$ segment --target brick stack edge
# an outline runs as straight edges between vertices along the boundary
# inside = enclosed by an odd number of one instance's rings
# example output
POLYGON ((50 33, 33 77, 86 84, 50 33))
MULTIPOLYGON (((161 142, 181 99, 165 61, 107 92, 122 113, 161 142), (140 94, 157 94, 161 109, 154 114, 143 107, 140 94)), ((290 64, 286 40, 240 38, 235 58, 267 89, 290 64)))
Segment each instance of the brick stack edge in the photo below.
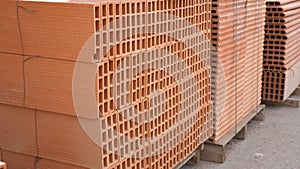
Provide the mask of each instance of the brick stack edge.
MULTIPOLYGON (((115 44, 115 40, 112 40, 113 45, 123 49, 116 49, 116 52, 108 53, 105 61, 98 65, 98 72, 96 78, 99 108, 99 112, 94 114, 84 113, 81 118, 88 120, 97 120, 100 115, 113 127, 125 135, 143 137, 155 136, 166 130, 176 117, 180 99, 193 99, 189 96, 180 98, 176 84, 171 83, 171 79, 158 71, 151 71, 134 79, 141 86, 133 86, 130 91, 140 97, 132 99, 132 103, 140 109, 145 109, 148 100, 145 98, 157 87, 165 87, 170 83, 166 91, 169 110, 150 123, 137 124, 130 122, 120 115, 113 107, 113 99, 110 95, 111 85, 109 80, 115 69, 125 56, 138 52, 143 49, 158 48, 171 49, 179 55, 197 75, 198 84, 201 88, 201 106, 195 124, 183 123, 174 135, 149 143, 154 147, 160 147, 161 143, 175 147, 162 154, 154 157, 136 158, 139 152, 133 152, 132 158, 125 158, 106 151, 95 144, 85 133, 77 119, 73 104, 72 93, 72 79, 75 64, 79 62, 87 65, 91 64, 91 60, 76 60, 86 41, 92 36, 99 38, 95 33, 106 23, 122 16, 132 16, 140 12, 154 13, 148 19, 156 19, 158 13, 167 13, 184 18, 199 28, 209 40, 211 36, 211 1, 203 0, 184 1, 180 0, 108 1, 98 0, 84 1, 74 0, 67 2, 61 2, 19 1, 19 16, 17 17, 16 1, 6 0, 0 2, 0 17, 4 24, 0 26, 1 35, 0 41, 0 146, 4 160, 10 168, 78 168, 172 168, 179 163, 212 135, 212 123, 210 70, 205 65, 210 63, 210 46, 208 42, 194 43, 197 48, 202 50, 201 61, 185 47, 167 38, 162 34, 154 34, 143 37, 135 36, 128 39, 122 44, 115 44), (178 145, 172 145, 172 141, 190 126, 191 130, 178 145), (20 30, 22 34, 22 43, 21 45, 20 30), (146 84, 140 79, 145 78, 146 84), (18 25, 18 17, 20 22, 20 29, 18 25)), ((123 137, 116 137, 109 130, 103 129, 99 135, 110 139, 102 139, 103 145, 113 147, 120 153, 132 145, 120 144, 126 142, 123 137)), ((136 18, 128 24, 136 21, 140 22, 140 28, 151 29, 160 29, 165 26, 165 22, 146 25, 136 18)), ((180 33, 188 32, 188 27, 178 28, 172 27, 173 31, 180 33)), ((157 61, 162 62, 164 58, 155 58, 155 54, 149 55, 152 59, 150 65, 157 61)), ((97 52, 99 45, 94 44, 92 49, 87 52, 92 55, 97 52)), ((118 30, 114 28, 105 33, 115 37, 118 30)), ((129 24, 123 31, 128 31, 132 29, 129 24)), ((111 38, 101 36, 109 42, 111 38)), ((132 71, 134 64, 128 67, 132 71)), ((91 109, 87 105, 86 110, 91 109)), ((176 70, 173 66, 171 70, 176 70)))
POLYGON ((212 92, 214 119, 214 136, 210 139, 213 141, 217 141, 224 137, 228 132, 234 130, 236 125, 248 114, 255 109, 260 104, 261 96, 261 87, 263 48, 264 29, 265 17, 265 4, 264 0, 249 0, 245 1, 225 0, 213 0, 212 15, 212 43, 214 47, 214 51, 212 57, 212 92))
POLYGON ((300 37, 299 33, 300 27, 299 23, 300 19, 300 2, 296 0, 267 0, 267 9, 266 18, 264 50, 263 71, 263 86, 262 99, 266 101, 277 102, 282 102, 288 98, 298 86, 300 83, 300 56, 299 41, 300 37))

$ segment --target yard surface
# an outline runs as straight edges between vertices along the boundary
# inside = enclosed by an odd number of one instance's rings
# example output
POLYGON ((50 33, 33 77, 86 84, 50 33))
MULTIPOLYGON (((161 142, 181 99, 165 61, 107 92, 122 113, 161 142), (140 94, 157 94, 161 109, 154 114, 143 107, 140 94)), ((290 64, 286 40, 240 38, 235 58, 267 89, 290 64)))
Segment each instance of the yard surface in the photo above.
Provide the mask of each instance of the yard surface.
POLYGON ((197 165, 185 165, 182 169, 300 169, 300 108, 295 108, 280 106, 267 106, 265 112, 266 118, 264 122, 255 121, 251 121, 248 126, 248 131, 246 140, 232 140, 227 146, 227 159, 224 164, 219 164, 201 161, 199 161, 197 165))

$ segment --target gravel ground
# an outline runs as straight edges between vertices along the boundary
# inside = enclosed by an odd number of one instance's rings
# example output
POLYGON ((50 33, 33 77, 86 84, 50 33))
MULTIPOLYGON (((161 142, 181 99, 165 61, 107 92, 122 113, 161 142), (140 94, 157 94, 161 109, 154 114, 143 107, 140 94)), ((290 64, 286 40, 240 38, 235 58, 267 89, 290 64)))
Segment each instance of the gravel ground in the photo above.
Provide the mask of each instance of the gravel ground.
POLYGON ((300 169, 300 108, 294 108, 279 106, 275 106, 271 107, 267 107, 265 113, 266 117, 265 122, 251 121, 248 126, 248 133, 246 140, 232 140, 227 146, 227 159, 224 164, 219 164, 201 161, 196 165, 185 165, 182 169, 300 169))

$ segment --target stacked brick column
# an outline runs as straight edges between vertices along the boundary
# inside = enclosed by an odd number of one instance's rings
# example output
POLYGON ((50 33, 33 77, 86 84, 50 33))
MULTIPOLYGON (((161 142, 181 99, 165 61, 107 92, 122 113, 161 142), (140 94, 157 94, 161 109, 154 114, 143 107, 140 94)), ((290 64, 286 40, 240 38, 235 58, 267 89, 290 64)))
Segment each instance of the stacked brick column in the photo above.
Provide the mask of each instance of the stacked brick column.
MULTIPOLYGON (((6 0, 1 6, 1 17, 9 21, 6 27, 0 27, 3 31, 11 36, 0 39, 1 48, 0 53, 0 147, 3 152, 3 159, 10 168, 70 168, 173 168, 195 150, 212 135, 211 85, 210 62, 210 44, 208 40, 211 36, 211 2, 202 0, 145 0, 141 1, 127 0, 123 1, 117 0, 112 1, 94 0, 86 1, 72 0, 68 2, 30 1, 15 1, 6 0), (86 68, 96 64, 95 87, 97 104, 93 107, 86 100, 79 103, 86 112, 76 115, 73 94, 73 74, 78 64, 86 68), (87 134, 78 121, 97 122, 98 133, 96 140, 101 142, 101 148, 87 134), (188 73, 182 70, 181 62, 185 63, 194 78, 199 95, 190 92, 193 85, 188 81, 184 81, 188 73), (139 146, 146 147, 135 152, 136 147, 135 142, 130 142, 127 138, 153 138, 139 146), (190 24, 196 27, 204 36, 193 35, 190 24), (168 134, 162 134, 177 123, 181 124, 168 134), (196 117, 187 121, 189 115, 196 108, 196 117), (200 100, 200 107, 188 104, 194 100, 200 100), (167 20, 164 15, 171 15, 178 19, 167 20), (158 65, 167 65, 164 70, 154 68, 158 65), (145 116, 157 117, 147 123, 145 116), (175 39, 167 35, 177 35, 182 39, 175 39), (87 55, 92 57, 81 59, 78 55, 87 55), (190 42, 193 46, 188 46, 180 41, 190 42), (185 20, 188 24, 180 24, 180 19, 185 20), (129 95, 130 106, 125 104, 129 95), (170 72, 178 74, 177 80, 170 72), (6 16, 7 11, 2 13, 2 9, 8 11, 10 17, 6 16), (201 53, 196 53, 191 49, 198 49, 201 53), (122 18, 124 22, 114 22, 122 18), (133 109, 146 114, 136 113, 133 109), (148 152, 154 156, 145 156, 148 152), (182 83, 184 87, 177 85, 182 83), (157 53, 163 51, 167 53, 157 53)), ((83 98, 87 90, 85 85, 78 87, 83 98)), ((82 76, 80 80, 85 81, 92 77, 82 76)))
POLYGON ((299 41, 299 17, 300 5, 299 1, 291 0, 283 0, 279 1, 273 0, 267 0, 267 14, 266 18, 264 50, 263 71, 263 88, 262 99, 266 101, 277 102, 282 102, 288 98, 300 83, 300 76, 299 72, 300 68, 300 54, 299 45, 297 45, 299 41))
POLYGON ((263 45, 265 6, 263 0, 251 0, 245 1, 225 0, 226 1, 213 0, 212 17, 212 41, 214 48, 214 52, 212 58, 212 96, 214 104, 214 135, 211 140, 216 141, 220 139, 230 131, 234 131, 237 124, 248 114, 255 109, 260 104, 261 86, 261 80, 263 45))

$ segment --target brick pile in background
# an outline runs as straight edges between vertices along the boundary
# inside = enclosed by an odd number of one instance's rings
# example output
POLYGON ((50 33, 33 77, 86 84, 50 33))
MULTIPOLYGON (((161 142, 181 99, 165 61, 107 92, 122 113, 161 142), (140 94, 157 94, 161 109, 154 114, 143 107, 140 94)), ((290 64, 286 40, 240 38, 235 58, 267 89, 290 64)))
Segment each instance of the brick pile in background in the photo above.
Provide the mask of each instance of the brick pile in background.
POLYGON ((266 0, 267 7, 265 33, 264 51, 263 68, 263 86, 262 99, 265 101, 278 102, 282 102, 288 98, 298 86, 300 83, 300 51, 298 43, 300 39, 299 31, 300 27, 299 20, 300 22, 300 2, 296 0, 266 0))
POLYGON ((261 92, 261 79, 263 47, 263 42, 265 15, 265 5, 263 0, 250 0, 246 1, 224 0, 226 1, 213 0, 212 15, 212 43, 214 47, 214 50, 212 58, 212 97, 214 105, 214 136, 211 138, 214 142, 219 140, 230 131, 234 131, 237 124, 260 104, 261 92))
MULTIPOLYGON (((177 0, 163 1, 153 0, 135 1, 131 0, 121 1, 108 1, 94 0, 82 2, 78 0, 74 0, 67 2, 43 2, 19 1, 19 16, 17 16, 16 1, 6 0, 0 4, 0 17, 8 23, 0 28, 5 35, 0 37, 0 135, 0 146, 4 161, 11 168, 68 168, 171 168, 175 166, 191 153, 212 134, 212 119, 210 99, 210 71, 206 66, 210 61, 210 44, 206 41, 202 41, 196 37, 195 46, 202 51, 201 60, 187 48, 183 45, 164 37, 163 33, 141 36, 134 36, 119 44, 112 38, 122 31, 128 31, 135 29, 127 25, 126 29, 119 30, 115 27, 106 31, 103 35, 96 34, 105 24, 124 16, 129 16, 130 24, 134 21, 140 22, 139 28, 149 29, 159 29, 166 25, 165 22, 146 24, 134 17, 138 13, 148 13, 148 19, 156 20, 160 13, 167 13, 184 18, 199 28, 209 40, 211 33, 211 2, 200 0, 187 1, 177 0), (178 103, 186 99, 191 99, 192 95, 185 98, 180 97, 178 88, 169 76, 157 70, 144 73, 132 79, 132 85, 130 89, 133 94, 132 104, 140 110, 147 109, 148 101, 146 97, 155 89, 162 88, 167 96, 167 111, 155 120, 148 123, 136 124, 122 117, 114 107, 113 99, 110 94, 113 86, 111 77, 123 76, 122 71, 120 75, 113 76, 117 67, 124 63, 129 72, 133 71, 137 65, 131 64, 127 65, 122 61, 126 56, 148 49, 162 48, 178 55, 189 67, 192 71, 197 73, 196 78, 201 91, 201 106, 195 124, 183 123, 174 136, 154 142, 148 143, 159 148, 161 142, 175 147, 160 155, 146 158, 125 158, 106 151, 97 146, 85 133, 77 119, 73 104, 72 93, 72 79, 75 64, 79 62, 88 66, 93 63, 93 59, 77 60, 78 55, 86 42, 92 36, 95 40, 92 49, 88 50, 86 54, 97 58, 105 47, 103 40, 114 46, 113 50, 107 53, 105 58, 98 66, 99 71, 96 78, 99 108, 98 112, 82 114, 82 118, 96 122, 100 115, 116 130, 127 136, 148 137, 157 136, 172 124, 179 109, 178 103), (178 145, 171 145, 172 141, 190 126, 191 130, 178 145), (22 42, 19 32, 22 31, 22 42), (20 30, 18 26, 18 18, 20 22, 20 30)), ((111 131, 104 128, 99 134, 105 146, 114 147, 116 152, 126 151, 131 145, 125 141, 123 137, 116 137, 111 131)), ((148 53, 147 57, 153 58, 147 64, 152 65, 158 62, 173 62, 162 58, 157 58, 155 53, 148 53)), ((172 26, 172 30, 181 33, 188 31, 188 27, 178 28, 172 26)), ((89 103, 82 103, 86 108, 87 112, 93 108, 89 107, 89 103)), ((138 157, 138 152, 132 152, 131 157, 138 157)), ((176 70, 176 64, 169 69, 176 70)), ((159 106, 160 102, 156 102, 153 106, 159 106)))

